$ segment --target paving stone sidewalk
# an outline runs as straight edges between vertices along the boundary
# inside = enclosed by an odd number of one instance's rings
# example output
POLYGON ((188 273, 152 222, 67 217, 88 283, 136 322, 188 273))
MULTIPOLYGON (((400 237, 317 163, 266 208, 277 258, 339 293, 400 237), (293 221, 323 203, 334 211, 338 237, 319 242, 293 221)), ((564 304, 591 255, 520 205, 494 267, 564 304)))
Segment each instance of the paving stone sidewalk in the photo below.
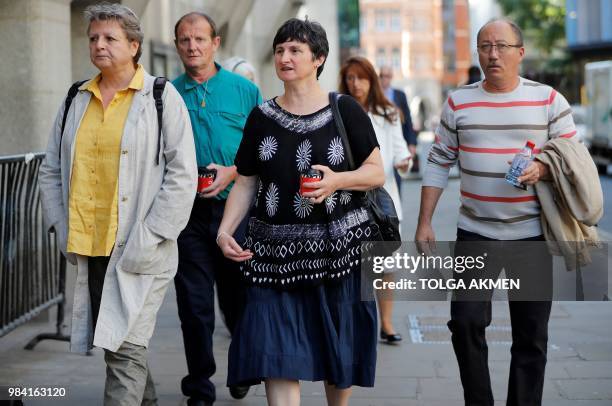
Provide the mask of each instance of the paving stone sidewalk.
MULTIPOLYGON (((379 345, 376 384, 373 389, 355 388, 351 406, 463 406, 457 365, 445 324, 448 318, 449 306, 448 302, 396 302, 394 314, 396 328, 404 337, 403 343, 397 346, 379 345)), ((612 304, 608 302, 554 303, 550 324, 549 355, 544 392, 544 406, 612 406, 612 304)), ((23 350, 23 345, 39 331, 53 331, 53 323, 48 315, 28 323, 0 339, 0 385, 59 386, 67 388, 67 397, 60 399, 25 400, 25 405, 83 405, 92 406, 101 404, 104 381, 104 364, 101 350, 94 350, 92 356, 82 356, 68 353, 67 343, 47 341, 42 343, 33 351, 23 350)), ((183 344, 177 312, 174 290, 171 288, 160 311, 156 330, 150 346, 149 359, 161 406, 177 406, 186 404, 180 390, 180 381, 186 372, 183 344)), ((504 405, 510 355, 507 302, 494 302, 494 327, 488 333, 491 340, 489 358, 493 386, 497 405, 504 405)), ((225 386, 229 334, 218 320, 214 340, 217 371, 212 381, 217 385, 218 406, 257 406, 266 404, 263 385, 252 388, 246 399, 240 401, 232 400, 225 386)), ((458 183, 453 180, 441 201, 434 224, 439 240, 453 240, 456 223, 458 183)), ((404 183, 404 235, 407 240, 413 236, 418 208, 419 182, 404 183)), ((302 383, 302 406, 325 405, 325 398, 322 383, 302 383)))

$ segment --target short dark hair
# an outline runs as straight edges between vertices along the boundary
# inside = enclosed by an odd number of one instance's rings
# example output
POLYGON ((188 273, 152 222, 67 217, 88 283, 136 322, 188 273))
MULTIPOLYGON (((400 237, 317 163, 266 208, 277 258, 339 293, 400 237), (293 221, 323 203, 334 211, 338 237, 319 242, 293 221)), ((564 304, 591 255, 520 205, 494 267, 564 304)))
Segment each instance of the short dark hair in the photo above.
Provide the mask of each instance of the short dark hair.
POLYGON ((309 47, 315 59, 325 56, 325 60, 317 69, 317 79, 323 71, 325 62, 329 52, 329 45, 324 28, 317 22, 306 19, 302 20, 297 18, 291 18, 284 23, 278 30, 273 40, 272 50, 275 51, 277 45, 289 41, 296 41, 306 43, 309 47))
POLYGON ((212 18, 208 15, 204 13, 200 12, 194 12, 196 11, 185 14, 176 22, 174 29, 174 35, 176 41, 178 34, 178 30, 180 23, 186 20, 192 22, 198 18, 202 18, 207 21, 211 28, 211 38, 217 37, 217 29, 216 24, 212 18))
POLYGON ((505 17, 500 18, 494 18, 490 20, 481 27, 478 32, 476 38, 478 43, 480 36, 482 30, 487 26, 492 23, 497 22, 504 22, 508 24, 512 29, 517 40, 517 45, 524 46, 524 40, 522 31, 518 25, 514 21, 510 19, 505 17))

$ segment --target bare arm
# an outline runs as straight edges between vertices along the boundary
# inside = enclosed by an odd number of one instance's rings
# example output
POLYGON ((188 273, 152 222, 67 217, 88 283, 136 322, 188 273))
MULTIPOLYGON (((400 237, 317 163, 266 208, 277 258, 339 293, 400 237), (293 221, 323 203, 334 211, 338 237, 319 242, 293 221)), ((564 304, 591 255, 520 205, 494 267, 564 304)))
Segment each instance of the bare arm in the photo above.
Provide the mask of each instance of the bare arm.
POLYGON ((449 97, 443 108, 440 123, 435 132, 436 138, 430 150, 423 178, 420 209, 417 229, 415 235, 415 240, 422 251, 427 252, 426 246, 435 249, 435 235, 431 224, 434 212, 440 197, 447 184, 450 167, 456 163, 458 159, 459 144, 453 109, 451 105, 451 98, 449 97))
POLYGON ((431 224, 434 212, 440 197, 443 193, 443 189, 429 186, 422 186, 420 209, 417 228, 414 238, 416 242, 425 242, 434 245, 435 243, 435 235, 431 224))
POLYGON ((243 219, 247 214, 256 192, 258 176, 245 176, 239 175, 230 193, 226 203, 223 218, 219 227, 218 232, 217 243, 226 257, 235 261, 240 262, 251 259, 252 253, 248 250, 243 250, 233 237, 233 234, 243 219))

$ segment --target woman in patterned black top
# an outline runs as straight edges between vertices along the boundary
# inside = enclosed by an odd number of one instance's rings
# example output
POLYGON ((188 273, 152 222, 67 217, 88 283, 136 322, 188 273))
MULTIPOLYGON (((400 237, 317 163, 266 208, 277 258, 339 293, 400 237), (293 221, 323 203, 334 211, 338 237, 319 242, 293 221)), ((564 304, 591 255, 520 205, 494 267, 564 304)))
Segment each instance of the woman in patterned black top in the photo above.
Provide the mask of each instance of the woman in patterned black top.
POLYGON ((278 77, 284 82, 285 92, 254 109, 249 116, 235 162, 239 176, 229 197, 219 230, 218 243, 226 257, 241 262, 243 275, 249 285, 244 313, 234 333, 229 353, 228 385, 250 385, 265 381, 269 405, 298 405, 300 398, 299 380, 324 381, 329 405, 347 405, 352 385, 373 386, 376 358, 376 311, 374 303, 360 300, 360 266, 361 242, 372 236, 367 212, 363 205, 363 191, 383 185, 384 177, 380 153, 372 125, 367 115, 354 99, 347 97, 340 98, 339 108, 345 122, 357 170, 349 171, 345 148, 334 123, 327 95, 317 81, 328 53, 327 39, 323 28, 315 22, 290 19, 279 29, 273 43, 275 65, 278 77), (231 235, 248 211, 255 197, 256 204, 243 249, 231 235), (323 179, 311 184, 313 191, 300 194, 300 173, 312 168, 323 172, 323 179))

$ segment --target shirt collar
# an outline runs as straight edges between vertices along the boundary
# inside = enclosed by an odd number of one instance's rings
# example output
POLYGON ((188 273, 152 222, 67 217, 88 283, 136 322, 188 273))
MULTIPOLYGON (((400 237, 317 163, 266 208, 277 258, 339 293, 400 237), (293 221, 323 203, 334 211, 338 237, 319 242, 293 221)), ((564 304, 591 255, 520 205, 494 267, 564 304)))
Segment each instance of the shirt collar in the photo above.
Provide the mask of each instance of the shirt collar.
POLYGON ((394 96, 394 89, 391 87, 390 87, 385 90, 385 95, 389 100, 393 102, 394 96))
POLYGON ((144 84, 144 69, 142 65, 140 64, 139 63, 136 71, 129 85, 128 86, 129 89, 137 90, 141 90, 143 88, 144 84))
POLYGON ((202 83, 199 83, 192 78, 192 77, 185 73, 185 81, 184 90, 190 90, 196 87, 201 86, 205 87, 207 91, 207 93, 211 93, 214 88, 216 83, 221 79, 225 72, 221 65, 216 62, 214 62, 217 72, 215 75, 208 79, 208 85, 206 86, 206 81, 202 83))
POLYGON ((81 88, 84 90, 90 91, 94 96, 100 100, 102 100, 101 94, 99 88, 99 82, 101 78, 101 73, 97 75, 89 81, 84 84, 81 88))
MULTIPOLYGON (((127 88, 135 90, 141 90, 144 85, 144 70, 143 65, 139 64, 134 75, 127 88)), ((101 79, 101 73, 100 73, 94 77, 94 78, 82 85, 80 89, 89 91, 100 100, 102 99, 99 87, 99 82, 101 79)))

